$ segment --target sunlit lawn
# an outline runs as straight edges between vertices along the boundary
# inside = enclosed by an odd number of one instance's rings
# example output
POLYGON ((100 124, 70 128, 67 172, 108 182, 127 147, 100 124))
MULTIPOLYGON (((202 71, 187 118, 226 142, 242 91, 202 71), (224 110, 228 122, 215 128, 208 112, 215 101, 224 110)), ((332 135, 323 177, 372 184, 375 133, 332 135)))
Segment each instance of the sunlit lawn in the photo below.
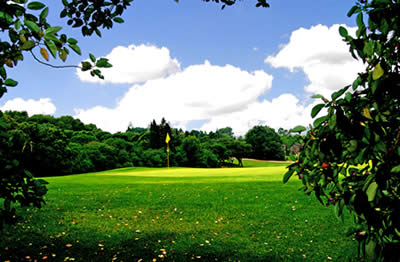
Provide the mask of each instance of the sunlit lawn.
POLYGON ((21 211, 25 219, 16 226, 7 229, 2 235, 0 242, 0 261, 41 261, 45 260, 62 261, 72 260, 79 261, 263 261, 345 261, 355 256, 357 243, 343 235, 347 227, 336 219, 331 208, 323 208, 319 202, 297 190, 301 186, 297 180, 285 185, 281 182, 285 164, 264 164, 264 167, 208 169, 173 168, 169 169, 130 168, 90 174, 47 178, 50 183, 45 207, 39 210, 29 208, 21 211))

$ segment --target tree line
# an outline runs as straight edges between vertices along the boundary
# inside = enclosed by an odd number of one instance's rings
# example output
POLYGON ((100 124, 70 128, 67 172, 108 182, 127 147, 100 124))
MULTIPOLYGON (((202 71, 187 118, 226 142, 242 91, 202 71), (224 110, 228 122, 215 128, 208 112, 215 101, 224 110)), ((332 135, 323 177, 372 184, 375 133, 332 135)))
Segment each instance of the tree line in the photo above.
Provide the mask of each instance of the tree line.
POLYGON ((116 168, 137 166, 156 167, 166 166, 167 153, 165 140, 167 132, 172 139, 169 143, 170 151, 170 165, 174 166, 214 168, 224 166, 243 166, 242 158, 250 158, 272 160, 284 160, 286 155, 293 154, 289 151, 300 141, 298 136, 291 135, 287 130, 279 129, 278 132, 268 126, 256 126, 249 130, 244 137, 235 137, 232 128, 228 127, 219 129, 214 132, 207 132, 195 130, 187 131, 170 127, 169 123, 163 118, 159 124, 154 120, 145 128, 129 126, 125 132, 111 133, 104 131, 92 124, 84 124, 78 119, 68 116, 55 117, 47 115, 34 115, 30 117, 26 112, 7 111, 2 114, 1 118, 8 133, 12 135, 12 141, 9 141, 7 148, 3 148, 6 157, 17 161, 36 177, 53 176, 92 172, 116 168))

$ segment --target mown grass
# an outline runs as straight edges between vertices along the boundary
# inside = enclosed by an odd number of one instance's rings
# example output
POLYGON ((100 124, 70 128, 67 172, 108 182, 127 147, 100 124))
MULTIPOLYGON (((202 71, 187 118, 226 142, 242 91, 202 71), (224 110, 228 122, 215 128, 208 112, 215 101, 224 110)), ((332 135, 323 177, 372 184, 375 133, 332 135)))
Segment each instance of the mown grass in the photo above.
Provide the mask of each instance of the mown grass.
POLYGON ((46 197, 47 205, 39 210, 30 208, 19 210, 25 219, 14 226, 5 230, 0 241, 0 261, 41 261, 45 260, 62 261, 237 261, 350 261, 356 254, 356 243, 344 236, 346 226, 336 219, 331 208, 323 208, 319 202, 297 190, 301 186, 297 180, 284 185, 281 181, 285 166, 273 166, 245 168, 201 169, 177 168, 166 169, 140 168, 128 168, 88 174, 46 178, 50 183, 46 197))

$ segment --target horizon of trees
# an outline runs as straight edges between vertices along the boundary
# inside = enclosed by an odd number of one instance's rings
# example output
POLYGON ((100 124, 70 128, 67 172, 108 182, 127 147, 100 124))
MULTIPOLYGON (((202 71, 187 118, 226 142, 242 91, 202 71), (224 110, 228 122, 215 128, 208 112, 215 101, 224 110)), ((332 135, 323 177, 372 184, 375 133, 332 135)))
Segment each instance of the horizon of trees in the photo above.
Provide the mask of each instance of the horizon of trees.
POLYGON ((174 166, 214 168, 225 166, 243 166, 242 158, 252 158, 270 160, 284 160, 286 156, 296 154, 289 150, 299 143, 301 137, 293 135, 287 130, 280 128, 277 133, 274 129, 266 126, 256 126, 249 130, 244 137, 235 137, 231 127, 227 127, 208 132, 196 130, 186 131, 170 127, 169 123, 163 118, 159 124, 153 119, 147 128, 134 127, 130 124, 125 132, 110 133, 102 130, 93 124, 84 124, 78 119, 68 116, 55 117, 48 115, 34 115, 29 117, 27 112, 7 111, 2 114, 1 119, 6 125, 7 132, 13 135, 12 145, 6 153, 11 158, 15 159, 36 177, 54 176, 72 174, 92 172, 110 169, 135 166, 158 167, 166 166, 166 145, 165 140, 166 134, 170 133, 170 165, 174 166), (233 158, 237 160, 237 164, 233 164, 233 158))

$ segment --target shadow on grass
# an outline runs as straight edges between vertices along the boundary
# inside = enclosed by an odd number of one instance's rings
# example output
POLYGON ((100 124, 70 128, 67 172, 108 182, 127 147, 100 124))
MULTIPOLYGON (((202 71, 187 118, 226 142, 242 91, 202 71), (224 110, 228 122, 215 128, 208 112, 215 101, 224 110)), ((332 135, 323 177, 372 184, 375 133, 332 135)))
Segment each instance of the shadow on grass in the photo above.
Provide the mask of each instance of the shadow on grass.
POLYGON ((74 232, 74 240, 69 234, 61 232, 55 236, 50 236, 43 233, 28 232, 24 233, 20 232, 16 235, 17 232, 3 232, 0 244, 0 261, 260 261, 292 261, 305 260, 300 255, 291 257, 282 257, 275 253, 265 253, 254 250, 250 252, 248 248, 241 249, 239 244, 232 241, 217 241, 208 243, 200 240, 194 245, 193 234, 165 233, 143 234, 137 237, 130 238, 125 234, 120 235, 116 233, 104 239, 104 235, 97 232, 74 232), (76 235, 80 237, 80 240, 75 239, 76 235))

